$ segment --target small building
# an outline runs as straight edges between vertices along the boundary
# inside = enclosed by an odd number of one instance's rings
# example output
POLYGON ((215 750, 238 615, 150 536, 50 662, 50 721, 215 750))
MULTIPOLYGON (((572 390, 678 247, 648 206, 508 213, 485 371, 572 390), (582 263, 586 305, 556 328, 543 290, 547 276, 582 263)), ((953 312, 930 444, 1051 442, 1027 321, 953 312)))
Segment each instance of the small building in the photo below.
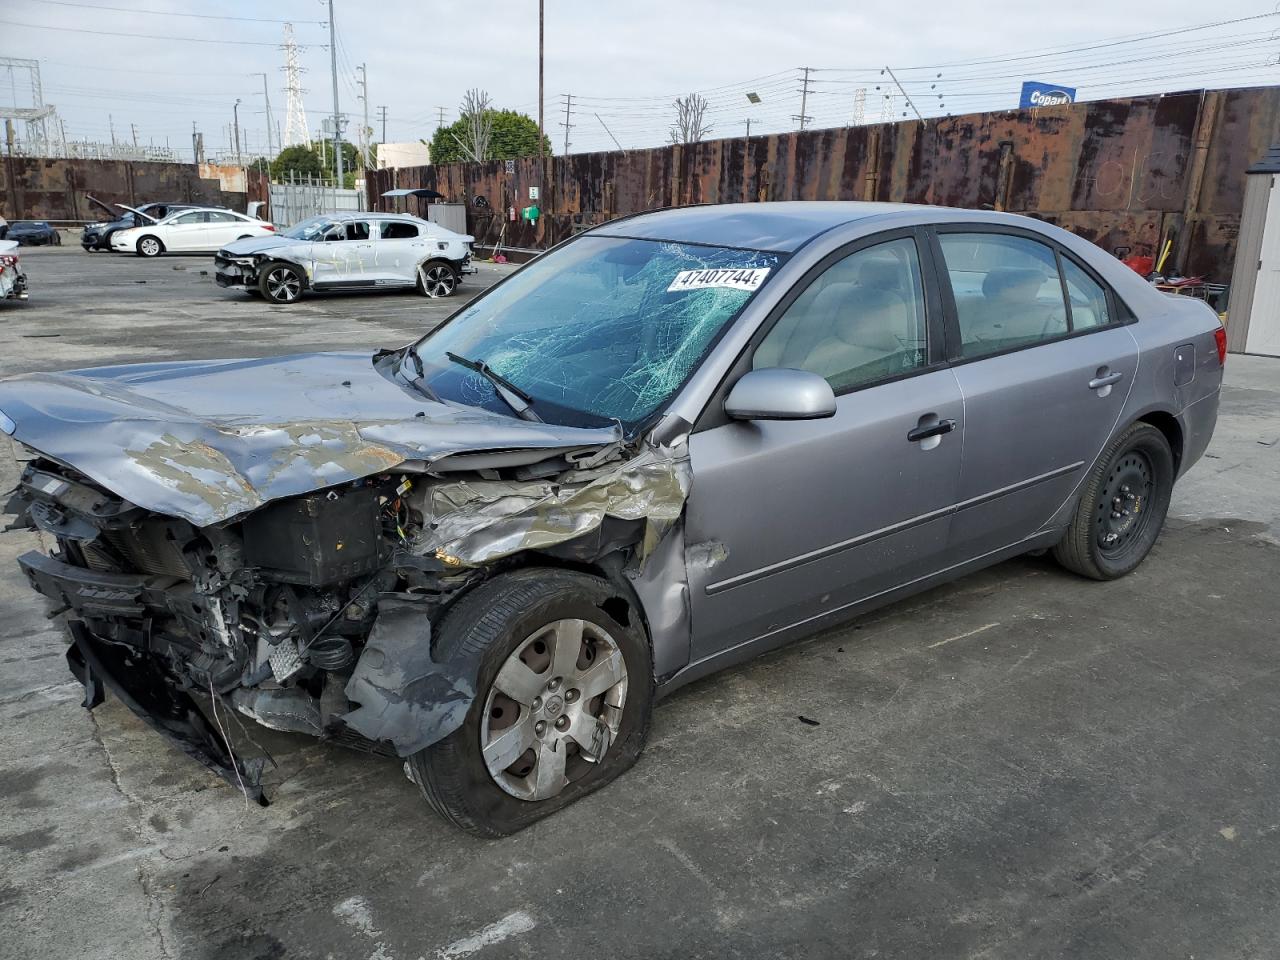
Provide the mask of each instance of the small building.
POLYGON ((400 168, 426 165, 430 163, 430 145, 419 141, 397 143, 384 143, 376 145, 376 159, 377 169, 400 168))

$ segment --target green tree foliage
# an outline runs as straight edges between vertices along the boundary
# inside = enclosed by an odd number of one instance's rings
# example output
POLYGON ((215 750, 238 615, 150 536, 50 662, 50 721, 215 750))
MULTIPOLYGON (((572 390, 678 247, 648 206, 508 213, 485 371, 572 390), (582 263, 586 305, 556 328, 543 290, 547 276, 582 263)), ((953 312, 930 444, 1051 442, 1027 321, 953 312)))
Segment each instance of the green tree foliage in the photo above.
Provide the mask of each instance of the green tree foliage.
MULTIPOLYGON (((284 148, 271 163, 270 172, 273 179, 279 181, 292 177, 325 176, 332 178, 334 170, 332 143, 327 141, 322 148, 318 142, 310 146, 299 144, 284 148)), ((358 149, 352 144, 344 141, 342 145, 344 164, 344 187, 354 187, 355 171, 358 165, 358 149)))
MULTIPOLYGON (((492 131, 488 154, 482 159, 507 159, 538 155, 538 129, 536 121, 524 114, 510 110, 489 110, 485 112, 492 120, 492 131)), ((464 116, 452 124, 437 129, 430 143, 431 163, 436 164, 459 162, 469 159, 460 143, 468 143, 468 120, 464 116)), ((544 146, 547 153, 551 153, 550 140, 544 136, 544 146)))

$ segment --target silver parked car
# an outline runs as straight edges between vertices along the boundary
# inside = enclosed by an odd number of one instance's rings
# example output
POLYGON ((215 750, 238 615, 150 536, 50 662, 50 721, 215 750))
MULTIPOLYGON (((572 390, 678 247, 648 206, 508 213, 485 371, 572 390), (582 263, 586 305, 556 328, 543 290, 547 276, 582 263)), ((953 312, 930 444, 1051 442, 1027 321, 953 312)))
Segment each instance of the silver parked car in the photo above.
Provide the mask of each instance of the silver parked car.
POLYGON ((768 203, 664 210, 606 224, 566 242, 491 288, 426 337, 398 350, 105 368, 0 380, 0 424, 30 456, 13 507, 57 549, 19 558, 32 585, 67 616, 70 662, 92 708, 108 689, 230 783, 261 800, 260 764, 227 741, 197 707, 238 711, 268 726, 361 744, 400 758, 434 810, 481 836, 509 834, 608 782, 637 760, 658 694, 870 609, 1021 553, 1049 549, 1068 570, 1101 581, 1133 571, 1158 537, 1175 480, 1202 456, 1215 425, 1225 345, 1219 319, 1200 301, 1164 296, 1097 247, 1048 224, 1000 213, 861 203, 768 203))
POLYGON ((471 261, 473 237, 458 234, 432 222, 403 214, 348 213, 313 217, 271 237, 240 240, 220 249, 215 258, 215 280, 222 287, 240 287, 280 304, 293 303, 307 290, 361 290, 415 287, 430 298, 452 296, 463 276, 477 272, 471 261))

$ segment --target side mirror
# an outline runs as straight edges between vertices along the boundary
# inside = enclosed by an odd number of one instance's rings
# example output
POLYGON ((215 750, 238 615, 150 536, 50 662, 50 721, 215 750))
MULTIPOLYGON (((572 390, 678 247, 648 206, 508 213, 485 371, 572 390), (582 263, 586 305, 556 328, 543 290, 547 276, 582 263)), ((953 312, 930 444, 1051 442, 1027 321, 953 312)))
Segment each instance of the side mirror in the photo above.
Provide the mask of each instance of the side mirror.
POLYGON ((724 407, 726 415, 736 420, 806 420, 832 417, 836 411, 836 399, 832 388, 824 378, 812 372, 787 368, 765 368, 748 372, 736 382, 725 401, 724 407))

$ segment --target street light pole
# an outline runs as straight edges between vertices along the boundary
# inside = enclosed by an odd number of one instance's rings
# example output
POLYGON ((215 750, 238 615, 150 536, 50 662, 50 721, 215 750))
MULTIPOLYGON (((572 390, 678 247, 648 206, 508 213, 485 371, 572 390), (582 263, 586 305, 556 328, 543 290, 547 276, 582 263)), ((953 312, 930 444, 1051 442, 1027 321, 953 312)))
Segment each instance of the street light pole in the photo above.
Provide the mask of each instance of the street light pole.
POLYGON ((539 158, 545 158, 544 99, 544 0, 539 0, 538 53, 538 92, 539 114, 538 118, 539 128, 539 158))

